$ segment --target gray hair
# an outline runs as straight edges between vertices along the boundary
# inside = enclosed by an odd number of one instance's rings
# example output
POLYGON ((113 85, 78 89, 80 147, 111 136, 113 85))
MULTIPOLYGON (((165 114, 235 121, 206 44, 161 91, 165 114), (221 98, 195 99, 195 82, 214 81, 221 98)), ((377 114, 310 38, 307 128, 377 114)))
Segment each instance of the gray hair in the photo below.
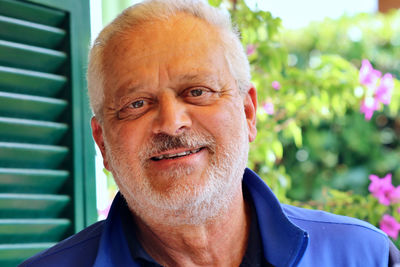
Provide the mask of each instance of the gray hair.
POLYGON ((200 19, 216 28, 221 34, 221 42, 230 71, 236 82, 241 93, 246 93, 250 87, 250 68, 248 60, 240 41, 238 31, 232 26, 229 13, 210 6, 202 0, 146 0, 141 3, 132 6, 126 9, 108 25, 102 30, 94 42, 89 54, 89 61, 87 74, 88 90, 91 108, 94 114, 101 123, 102 119, 102 109, 104 98, 104 91, 105 83, 104 79, 103 52, 104 48, 110 39, 117 33, 122 34, 127 31, 135 28, 148 21, 160 20, 164 20, 178 13, 186 13, 200 19))

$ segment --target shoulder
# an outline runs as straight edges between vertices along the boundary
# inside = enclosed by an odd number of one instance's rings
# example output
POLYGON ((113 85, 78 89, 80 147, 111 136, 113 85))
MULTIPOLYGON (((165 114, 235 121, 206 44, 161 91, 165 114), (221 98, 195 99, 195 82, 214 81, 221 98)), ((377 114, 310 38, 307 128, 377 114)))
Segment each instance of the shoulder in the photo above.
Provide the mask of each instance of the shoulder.
POLYGON ((103 229, 104 221, 100 221, 88 227, 76 234, 64 240, 52 247, 30 258, 21 264, 20 267, 37 266, 45 267, 46 266, 91 266, 95 260, 99 243, 103 229))
POLYGON ((319 210, 313 210, 301 208, 283 204, 282 206, 285 213, 289 219, 297 225, 301 225, 307 230, 311 230, 315 227, 320 230, 320 227, 324 227, 324 229, 328 229, 334 227, 339 227, 342 229, 348 229, 352 231, 356 231, 355 230, 363 232, 364 234, 368 233, 374 236, 382 237, 387 240, 386 234, 381 231, 367 222, 358 219, 340 215, 338 215, 323 211, 319 210))
POLYGON ((364 263, 365 266, 387 266, 389 254, 389 240, 386 234, 372 225, 364 221, 349 217, 334 214, 318 210, 312 210, 300 208, 288 205, 282 205, 284 211, 289 220, 299 227, 307 231, 309 238, 309 242, 306 254, 302 263, 319 261, 323 264, 335 262, 336 266, 343 266, 358 265, 364 263))

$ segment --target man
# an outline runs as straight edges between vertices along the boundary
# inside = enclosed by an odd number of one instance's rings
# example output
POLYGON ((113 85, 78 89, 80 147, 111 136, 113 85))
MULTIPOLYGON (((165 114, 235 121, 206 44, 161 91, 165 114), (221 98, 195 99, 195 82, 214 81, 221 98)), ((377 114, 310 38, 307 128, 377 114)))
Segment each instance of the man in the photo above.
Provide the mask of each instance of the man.
POLYGON ((249 145, 256 137, 256 91, 250 82, 249 65, 236 33, 231 27, 229 16, 197 0, 150 0, 127 9, 102 31, 91 49, 88 76, 89 93, 94 116, 92 120, 93 136, 103 155, 105 167, 112 172, 120 191, 114 201, 107 220, 97 223, 50 249, 28 260, 23 266, 388 266, 390 241, 385 234, 368 224, 355 219, 281 205, 260 178, 246 167, 249 145))

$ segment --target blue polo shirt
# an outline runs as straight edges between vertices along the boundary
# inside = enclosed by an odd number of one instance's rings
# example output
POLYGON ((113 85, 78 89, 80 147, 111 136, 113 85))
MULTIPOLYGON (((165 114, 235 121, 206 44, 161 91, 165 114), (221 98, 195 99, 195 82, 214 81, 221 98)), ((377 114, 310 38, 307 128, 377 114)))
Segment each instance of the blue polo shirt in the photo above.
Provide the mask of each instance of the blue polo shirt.
MULTIPOLYGON (((326 267, 349 266, 375 267, 388 266, 389 256, 389 239, 384 233, 366 222, 343 216, 335 215, 321 211, 309 210, 281 204, 263 181, 251 170, 246 169, 243 179, 243 185, 247 190, 253 201, 262 247, 262 251, 266 261, 276 267, 297 266, 322 266, 326 267)), ((108 216, 105 221, 98 222, 47 250, 38 254, 19 266, 35 266, 82 267, 93 266, 97 267, 112 266, 140 266, 140 263, 133 258, 123 229, 121 217, 125 204, 123 197, 119 193, 114 200, 108 216)))

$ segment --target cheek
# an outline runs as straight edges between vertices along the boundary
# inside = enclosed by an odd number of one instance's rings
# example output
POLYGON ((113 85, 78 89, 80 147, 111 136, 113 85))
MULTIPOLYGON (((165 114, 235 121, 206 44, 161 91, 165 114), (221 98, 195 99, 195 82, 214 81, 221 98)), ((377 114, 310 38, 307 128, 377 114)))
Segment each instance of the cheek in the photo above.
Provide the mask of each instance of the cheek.
POLYGON ((131 158, 131 156, 135 154, 139 147, 142 142, 141 139, 140 127, 134 127, 133 123, 126 122, 117 124, 109 126, 109 132, 107 136, 109 148, 113 151, 119 153, 124 154, 125 158, 131 158))
POLYGON ((205 129, 213 135, 216 139, 225 138, 229 138, 231 141, 233 137, 240 135, 239 133, 245 126, 245 121, 246 123, 243 107, 237 104, 231 103, 228 105, 219 105, 213 108, 203 109, 196 111, 193 115, 196 119, 197 123, 201 124, 201 127, 205 129))

